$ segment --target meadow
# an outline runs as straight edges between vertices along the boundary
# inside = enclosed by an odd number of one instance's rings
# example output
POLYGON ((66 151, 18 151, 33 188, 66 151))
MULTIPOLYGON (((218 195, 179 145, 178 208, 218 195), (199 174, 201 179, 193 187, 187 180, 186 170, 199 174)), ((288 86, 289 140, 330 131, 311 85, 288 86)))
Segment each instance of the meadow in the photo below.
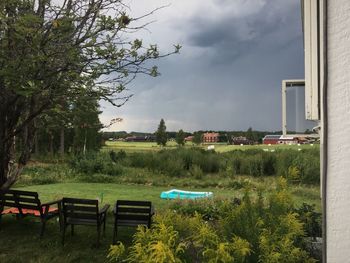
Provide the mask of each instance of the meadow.
MULTIPOLYGON (((194 147, 205 149, 210 145, 215 145, 215 152, 227 152, 235 150, 259 149, 262 150, 271 151, 285 149, 302 149, 319 148, 319 144, 315 144, 291 145, 265 145, 261 144, 255 145, 229 145, 226 143, 204 144, 196 145, 191 142, 186 142, 185 147, 189 148, 194 147)), ((115 151, 122 150, 129 152, 154 151, 158 151, 164 149, 173 149, 177 147, 176 141, 169 141, 165 147, 157 145, 157 142, 135 142, 113 141, 106 141, 104 147, 103 145, 102 151, 106 151, 115 150, 115 151)))
MULTIPOLYGON (((264 146, 266 145, 240 146, 215 144, 215 151, 205 151, 207 145, 195 146, 188 144, 180 149, 171 143, 166 147, 159 147, 153 143, 115 142, 107 142, 99 153, 90 153, 85 156, 67 156, 63 159, 36 156, 29 164, 15 188, 38 192, 43 201, 51 201, 65 196, 98 199, 101 204, 114 204, 117 199, 150 200, 154 204, 157 217, 155 225, 170 227, 177 233, 176 244, 192 242, 196 237, 187 235, 182 232, 183 226, 180 222, 193 226, 188 233, 196 234, 196 228, 210 218, 211 231, 219 236, 215 238, 215 246, 227 246, 227 258, 238 257, 233 248, 238 244, 229 242, 233 232, 249 243, 250 249, 256 252, 242 256, 242 262, 254 262, 258 257, 271 257, 277 251, 267 251, 257 240, 263 236, 271 216, 277 218, 292 216, 294 221, 295 210, 301 215, 317 214, 321 211, 318 179, 319 175, 319 145, 264 146), (266 218, 265 229, 255 229, 261 236, 252 237, 250 232, 240 232, 228 227, 227 214, 243 219, 254 215, 260 205, 263 203, 266 208, 259 217, 266 218), (214 192, 214 199, 207 201, 192 202, 160 199, 160 192, 177 187, 184 190, 209 191, 214 192), (241 210, 247 215, 237 215, 237 207, 229 205, 236 200, 242 200, 241 210), (286 192, 278 190, 281 178, 286 182, 286 192), (288 205, 281 210, 271 210, 272 204, 277 202, 279 207, 288 205), (177 219, 173 222, 167 218, 172 211, 178 211, 177 215, 170 215, 177 219), (191 221, 197 213, 200 217, 196 223, 191 221)), ((106 262, 112 238, 112 226, 113 216, 110 210, 108 215, 106 236, 102 241, 100 248, 93 247, 96 235, 96 229, 83 226, 77 228, 75 236, 71 237, 67 234, 66 245, 62 248, 57 222, 49 222, 44 239, 39 238, 39 224, 31 218, 19 221, 10 216, 3 217, 0 244, 0 262, 106 262)), ((115 246, 111 257, 114 262, 123 262, 132 252, 136 242, 146 242, 135 238, 141 236, 139 230, 125 228, 121 230, 119 239, 125 248, 115 246)), ((175 255, 176 249, 168 244, 169 255, 178 257, 187 262, 192 262, 194 250, 201 254, 209 245, 194 243, 185 249, 183 255, 175 255)), ((320 222, 309 227, 297 230, 288 225, 293 246, 305 249, 305 245, 299 242, 304 233, 320 226, 320 222)), ((138 256, 133 262, 142 262, 141 258, 154 255, 150 251, 138 256)), ((290 250, 294 247, 282 247, 283 240, 279 240, 280 249, 290 250)), ((275 225, 269 225, 269 231, 279 231, 275 225)), ((305 259, 307 254, 300 253, 297 259, 305 259)), ((196 255, 196 260, 203 262, 204 258, 196 255)), ((269 242, 276 242, 281 237, 277 236, 269 242)), ((256 215, 251 218, 252 222, 259 219, 256 215)), ((302 221, 308 222, 311 220, 298 218, 302 221)), ((151 237, 160 235, 154 232, 151 237)), ((158 227, 151 231, 159 231, 158 227)))

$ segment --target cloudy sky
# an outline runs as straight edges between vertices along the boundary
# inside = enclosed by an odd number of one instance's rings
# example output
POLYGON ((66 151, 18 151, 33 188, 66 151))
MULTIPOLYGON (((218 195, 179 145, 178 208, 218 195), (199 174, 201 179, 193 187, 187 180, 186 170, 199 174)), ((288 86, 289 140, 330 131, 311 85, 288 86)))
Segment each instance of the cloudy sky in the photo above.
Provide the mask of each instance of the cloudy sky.
POLYGON ((138 16, 164 5, 170 5, 155 13, 149 20, 155 21, 143 31, 137 33, 134 37, 143 38, 145 43, 157 43, 164 52, 172 50, 174 44, 180 43, 183 47, 180 53, 156 62, 162 75, 156 78, 142 76, 134 81, 129 87, 134 96, 127 104, 120 108, 114 108, 102 102, 100 119, 105 124, 115 117, 121 117, 124 121, 111 127, 112 130, 155 132, 161 118, 165 120, 168 130, 176 131, 182 129, 187 131, 204 130, 245 130, 251 127, 255 130, 281 130, 281 80, 286 79, 296 79, 304 77, 303 46, 302 31, 299 0, 151 0, 144 1, 136 0, 128 0, 132 15, 138 16))

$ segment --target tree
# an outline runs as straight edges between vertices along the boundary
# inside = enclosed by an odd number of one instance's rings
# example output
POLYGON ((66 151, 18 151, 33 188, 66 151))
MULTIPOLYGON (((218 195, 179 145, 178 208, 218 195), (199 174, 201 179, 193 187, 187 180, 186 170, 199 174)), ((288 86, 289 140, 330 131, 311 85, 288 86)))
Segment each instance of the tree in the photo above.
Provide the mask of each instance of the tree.
POLYGON ((202 133, 200 132, 195 132, 193 136, 193 141, 192 139, 193 143, 194 143, 198 145, 202 143, 202 133))
POLYGON ((127 85, 140 73, 154 76, 158 75, 157 67, 150 65, 149 61, 157 59, 179 51, 180 46, 176 45, 174 51, 166 54, 161 54, 156 44, 145 47, 141 39, 127 39, 128 34, 143 28, 147 24, 135 25, 135 21, 146 18, 150 13, 138 18, 132 18, 127 15, 127 8, 122 0, 73 0, 57 1, 35 0, 1 0, 0 5, 0 148, 0 188, 7 189, 16 181, 31 155, 36 131, 35 122, 37 118, 63 101, 73 101, 82 94, 105 100, 118 107, 130 99, 131 95, 122 95, 127 85), (23 145, 17 155, 14 148, 14 143, 17 137, 22 137, 23 145))
POLYGON ((165 146, 167 142, 167 138, 165 122, 162 118, 160 122, 160 123, 156 132, 155 131, 156 141, 158 145, 160 145, 165 146))
POLYGON ((177 144, 182 146, 185 145, 185 134, 183 130, 181 128, 176 135, 176 140, 177 144))

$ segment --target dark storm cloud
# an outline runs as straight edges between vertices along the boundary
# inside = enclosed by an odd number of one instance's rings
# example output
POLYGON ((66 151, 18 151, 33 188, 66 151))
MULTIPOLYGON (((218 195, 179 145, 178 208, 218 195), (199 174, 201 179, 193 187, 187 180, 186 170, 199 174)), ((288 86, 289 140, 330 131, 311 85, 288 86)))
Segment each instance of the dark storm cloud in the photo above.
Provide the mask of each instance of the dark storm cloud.
MULTIPOLYGON (((152 29, 151 42, 171 47, 173 43, 179 43, 184 46, 179 55, 169 57, 157 63, 162 74, 159 78, 138 78, 129 87, 135 95, 126 105, 116 110, 105 107, 104 119, 120 116, 126 121, 117 128, 123 130, 155 131, 160 119, 164 117, 169 131, 182 129, 191 131, 200 129, 223 130, 245 130, 250 127, 260 130, 281 130, 281 80, 287 79, 303 78, 303 47, 299 0, 213 0, 209 1, 191 0, 176 0, 163 16, 159 16, 152 29), (180 16, 185 10, 189 12, 185 15, 180 16)), ((152 0, 157 7, 158 0, 152 0)), ((158 6, 164 3, 160 0, 158 6)))
MULTIPOLYGON (((189 33, 187 37, 188 44, 198 47, 211 49, 213 57, 217 57, 216 61, 220 60, 231 61, 236 58, 244 55, 257 48, 263 48, 267 46, 271 49, 281 48, 293 41, 299 41, 302 35, 301 31, 301 27, 295 27, 295 20, 300 18, 296 17, 300 12, 300 8, 295 0, 292 5, 290 1, 268 0, 258 11, 242 16, 233 16, 228 13, 220 13, 215 17, 208 19, 209 14, 198 14, 187 23, 189 33)), ((230 5, 233 5, 234 1, 215 0, 215 2, 224 9, 230 5)), ((243 4, 249 2, 258 2, 256 1, 241 1, 243 4)))

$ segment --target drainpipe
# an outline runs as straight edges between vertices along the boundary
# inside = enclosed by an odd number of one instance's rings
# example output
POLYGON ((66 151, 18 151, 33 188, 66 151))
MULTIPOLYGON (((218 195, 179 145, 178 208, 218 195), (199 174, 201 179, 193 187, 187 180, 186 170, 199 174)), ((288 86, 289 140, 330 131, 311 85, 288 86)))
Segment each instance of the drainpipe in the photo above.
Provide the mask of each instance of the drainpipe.
POLYGON ((327 99, 328 77, 328 50, 327 21, 327 0, 322 0, 323 8, 323 47, 323 54, 321 54, 324 60, 323 67, 323 83, 321 95, 321 127, 322 125, 321 134, 321 141, 322 145, 321 156, 321 162, 322 166, 321 170, 322 174, 321 175, 322 181, 321 183, 322 187, 321 192, 322 190, 322 236, 323 240, 322 247, 322 262, 327 263, 327 180, 328 158, 328 106, 327 99))

